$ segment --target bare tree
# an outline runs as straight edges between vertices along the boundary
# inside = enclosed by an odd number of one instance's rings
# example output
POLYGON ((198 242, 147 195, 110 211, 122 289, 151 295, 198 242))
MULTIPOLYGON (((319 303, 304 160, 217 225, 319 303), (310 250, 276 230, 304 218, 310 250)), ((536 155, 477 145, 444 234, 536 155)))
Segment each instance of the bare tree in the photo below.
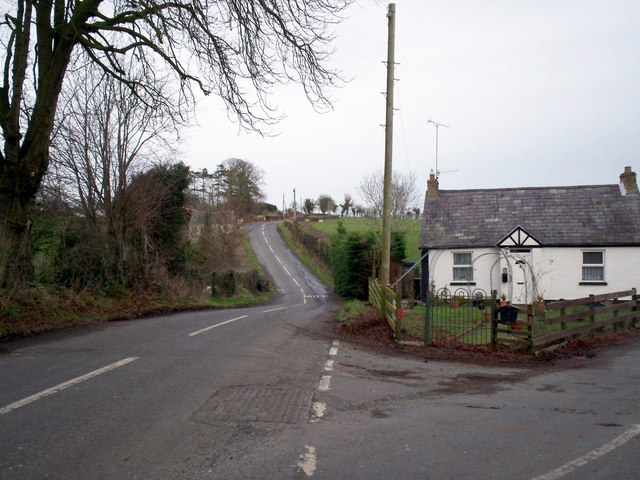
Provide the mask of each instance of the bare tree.
POLYGON ((82 49, 96 66, 140 95, 144 92, 171 105, 157 88, 157 77, 171 71, 180 87, 181 97, 172 107, 188 105, 193 98, 192 85, 206 94, 213 93, 221 98, 229 110, 248 128, 256 129, 278 118, 278 113, 268 101, 269 90, 274 83, 292 81, 301 83, 309 100, 320 108, 329 104, 325 88, 336 83, 338 74, 325 66, 331 36, 327 30, 350 0, 299 0, 243 1, 229 0, 216 2, 176 1, 107 2, 103 0, 56 0, 44 1, 19 0, 3 3, 1 8, 0 41, 4 49, 0 87, 0 126, 4 142, 0 157, 0 287, 29 280, 33 275, 29 244, 30 215, 33 203, 49 164, 49 145, 60 93, 71 61, 77 49, 82 49), (144 74, 133 78, 125 67, 127 59, 134 59, 144 74))
MULTIPOLYGON (((392 176, 391 201, 391 213, 392 217, 397 218, 401 217, 417 200, 417 192, 415 175, 413 173, 403 174, 394 171, 392 176)), ((365 203, 372 211, 375 216, 382 217, 383 201, 383 194, 384 176, 382 170, 373 174, 364 176, 361 181, 358 189, 365 203)))
POLYGON ((244 217, 252 213, 256 213, 260 203, 264 198, 264 194, 262 190, 264 172, 252 163, 248 161, 236 158, 230 158, 223 162, 224 175, 222 181, 222 193, 227 207, 234 212, 237 217, 244 217))
POLYGON ((319 196, 317 203, 320 210, 322 214, 326 214, 329 212, 335 211, 336 205, 335 201, 328 195, 324 194, 319 196))

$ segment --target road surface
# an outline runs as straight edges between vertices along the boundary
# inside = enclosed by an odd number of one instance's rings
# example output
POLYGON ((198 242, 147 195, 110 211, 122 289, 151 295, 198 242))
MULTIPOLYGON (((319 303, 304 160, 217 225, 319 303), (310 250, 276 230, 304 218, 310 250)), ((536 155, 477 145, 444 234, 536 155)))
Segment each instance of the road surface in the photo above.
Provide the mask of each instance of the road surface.
POLYGON ((381 479, 631 479, 640 477, 640 352, 629 347, 584 362, 585 368, 555 369, 493 368, 442 362, 429 362, 370 353, 333 336, 330 323, 338 305, 317 280, 304 269, 277 237, 274 224, 251 225, 251 243, 277 286, 278 295, 271 305, 241 309, 194 312, 103 325, 6 345, 0 361, 0 479, 381 479))

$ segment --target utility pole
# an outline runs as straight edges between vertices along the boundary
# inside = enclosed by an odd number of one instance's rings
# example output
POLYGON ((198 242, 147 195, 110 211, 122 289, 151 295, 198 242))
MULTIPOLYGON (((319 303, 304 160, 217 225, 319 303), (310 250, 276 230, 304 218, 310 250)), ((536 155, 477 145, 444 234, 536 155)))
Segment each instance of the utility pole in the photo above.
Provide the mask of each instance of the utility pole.
MULTIPOLYGON (((394 87, 394 61, 395 49, 394 45, 395 37, 395 17, 396 5, 391 2, 388 7, 388 45, 387 58, 386 109, 385 132, 385 161, 384 172, 383 205, 382 246, 381 284, 384 289, 390 282, 390 260, 391 238, 391 190, 392 168, 393 133, 394 87)), ((383 306, 381 314, 386 316, 385 302, 382 302, 383 306)))
POLYGON ((283 221, 286 215, 286 207, 285 200, 285 196, 283 193, 282 209, 283 221))
POLYGON ((293 192, 293 220, 296 221, 296 208, 297 210, 296 203, 296 191, 294 187, 293 192))

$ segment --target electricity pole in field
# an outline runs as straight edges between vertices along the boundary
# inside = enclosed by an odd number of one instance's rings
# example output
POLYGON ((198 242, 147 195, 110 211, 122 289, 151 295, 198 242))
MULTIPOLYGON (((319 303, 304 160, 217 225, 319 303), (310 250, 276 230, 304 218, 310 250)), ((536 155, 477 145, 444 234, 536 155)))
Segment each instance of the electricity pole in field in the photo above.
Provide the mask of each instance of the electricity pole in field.
MULTIPOLYGON (((385 143, 385 161, 384 172, 383 205, 382 246, 381 283, 383 288, 389 284, 390 278, 391 218, 391 190, 392 168, 393 134, 394 86, 394 60, 395 50, 394 46, 395 34, 395 13, 396 7, 394 3, 390 3, 388 7, 388 48, 386 65, 387 69, 386 98, 385 143)), ((382 314, 385 315, 385 302, 383 302, 382 314)))

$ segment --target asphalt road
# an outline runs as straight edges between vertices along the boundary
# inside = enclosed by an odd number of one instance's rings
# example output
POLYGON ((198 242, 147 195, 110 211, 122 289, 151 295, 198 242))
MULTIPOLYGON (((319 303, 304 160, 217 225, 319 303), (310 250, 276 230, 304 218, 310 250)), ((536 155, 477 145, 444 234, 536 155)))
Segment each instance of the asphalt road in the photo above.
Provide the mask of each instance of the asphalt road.
POLYGON ((251 225, 251 240, 259 258, 279 287, 276 301, 268 306, 220 311, 204 311, 109 324, 7 345, 0 357, 0 479, 15 479, 321 479, 633 479, 640 478, 640 351, 631 347, 613 350, 594 359, 577 360, 574 368, 549 370, 475 366, 443 362, 427 362, 369 352, 332 336, 330 319, 337 309, 336 302, 284 247, 271 224, 251 225))

